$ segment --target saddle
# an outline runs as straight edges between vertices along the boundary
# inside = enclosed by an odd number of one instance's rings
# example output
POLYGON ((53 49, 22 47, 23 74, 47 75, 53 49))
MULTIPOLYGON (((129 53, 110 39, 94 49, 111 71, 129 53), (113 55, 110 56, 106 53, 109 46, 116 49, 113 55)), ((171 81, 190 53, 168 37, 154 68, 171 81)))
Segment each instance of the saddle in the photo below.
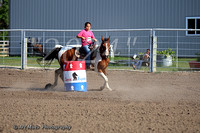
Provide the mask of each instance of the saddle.
MULTIPOLYGON (((76 57, 80 59, 84 59, 87 55, 87 54, 83 48, 84 47, 79 47, 81 48, 76 49, 75 54, 76 57)), ((96 44, 93 43, 93 44, 89 46, 89 48, 91 52, 90 55, 91 53, 90 58, 91 60, 95 58, 97 53, 97 48, 96 44)))

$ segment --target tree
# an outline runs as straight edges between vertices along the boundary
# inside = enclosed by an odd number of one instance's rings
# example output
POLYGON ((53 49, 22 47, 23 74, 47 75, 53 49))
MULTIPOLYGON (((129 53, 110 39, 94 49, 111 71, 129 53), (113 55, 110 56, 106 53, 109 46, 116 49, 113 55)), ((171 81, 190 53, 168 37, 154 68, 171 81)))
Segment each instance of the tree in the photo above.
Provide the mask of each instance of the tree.
POLYGON ((9 7, 8 0, 5 0, 1 1, 1 3, 2 4, 0 8, 0 29, 8 29, 9 25, 9 7))
MULTIPOLYGON (((9 27, 9 2, 8 4, 9 0, 0 0, 0 29, 8 29, 9 27)), ((0 32, 0 40, 5 40, 3 39, 7 40, 8 39, 8 33, 7 31, 5 32, 0 32), (6 35, 7 37, 5 37, 6 35)))

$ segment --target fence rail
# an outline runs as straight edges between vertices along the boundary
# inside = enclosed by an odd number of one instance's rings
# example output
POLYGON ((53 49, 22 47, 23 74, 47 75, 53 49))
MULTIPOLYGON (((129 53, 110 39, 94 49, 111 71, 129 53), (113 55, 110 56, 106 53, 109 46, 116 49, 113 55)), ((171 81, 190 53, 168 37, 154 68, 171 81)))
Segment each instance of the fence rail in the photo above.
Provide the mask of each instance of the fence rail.
MULTIPOLYGON (((132 69, 132 64, 138 60, 146 51, 146 49, 150 49, 150 55, 151 57, 148 66, 141 67, 139 70, 154 72, 157 71, 173 71, 194 70, 198 70, 199 59, 200 49, 200 35, 189 35, 188 37, 187 31, 200 31, 200 29, 174 29, 156 28, 151 29, 96 29, 92 30, 98 40, 100 40, 101 36, 107 37, 111 35, 111 43, 114 54, 112 52, 111 62, 109 66, 110 68, 119 69, 132 69), (129 58, 136 54, 138 55, 136 60, 129 58), (196 63, 198 65, 193 65, 196 63)), ((35 60, 41 55, 47 53, 56 45, 81 45, 80 41, 75 37, 81 29, 68 30, 50 29, 5 29, 0 31, 2 33, 9 32, 9 36, 2 35, 3 41, 9 41, 9 45, 0 46, 0 51, 2 48, 9 57, 0 57, 0 66, 18 66, 23 69, 30 67, 39 67, 35 60)), ((52 64, 53 67, 57 67, 59 66, 56 62, 52 64)), ((100 41, 96 42, 100 45, 100 41)))

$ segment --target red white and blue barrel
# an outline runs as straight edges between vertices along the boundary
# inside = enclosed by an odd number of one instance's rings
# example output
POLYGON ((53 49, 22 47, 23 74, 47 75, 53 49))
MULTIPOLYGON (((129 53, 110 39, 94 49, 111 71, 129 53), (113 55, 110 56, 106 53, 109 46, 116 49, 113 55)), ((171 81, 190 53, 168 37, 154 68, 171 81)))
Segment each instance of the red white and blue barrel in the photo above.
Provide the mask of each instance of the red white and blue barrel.
POLYGON ((86 72, 85 62, 86 61, 66 61, 68 62, 64 62, 63 67, 64 82, 65 86, 65 90, 68 91, 79 91, 86 92, 87 90, 86 72))

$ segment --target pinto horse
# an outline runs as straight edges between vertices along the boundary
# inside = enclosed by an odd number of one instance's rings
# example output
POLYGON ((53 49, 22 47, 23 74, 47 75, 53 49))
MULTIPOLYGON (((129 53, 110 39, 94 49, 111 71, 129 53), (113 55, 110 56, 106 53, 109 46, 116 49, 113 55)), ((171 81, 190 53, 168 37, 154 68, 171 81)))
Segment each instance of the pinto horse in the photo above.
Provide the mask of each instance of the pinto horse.
MULTIPOLYGON (((65 61, 77 61, 79 58, 76 53, 78 51, 77 48, 66 49, 65 47, 60 47, 62 46, 55 48, 48 54, 44 57, 44 61, 53 60, 54 58, 58 59, 59 65, 60 63, 60 68, 56 70, 55 71, 55 80, 53 85, 51 84, 50 83, 45 86, 46 89, 50 88, 54 88, 57 84, 58 79, 58 75, 64 82, 63 77, 63 65, 65 61)), ((96 51, 98 51, 94 53, 96 53, 95 64, 94 63, 95 68, 95 71, 99 73, 99 75, 103 78, 105 82, 104 82, 103 86, 100 87, 100 90, 102 90, 105 88, 109 89, 111 91, 113 90, 109 87, 108 80, 108 79, 106 75, 106 69, 109 63, 109 57, 108 59, 110 48, 110 37, 104 39, 103 37, 101 38, 102 42, 100 46, 95 48, 96 51)))

